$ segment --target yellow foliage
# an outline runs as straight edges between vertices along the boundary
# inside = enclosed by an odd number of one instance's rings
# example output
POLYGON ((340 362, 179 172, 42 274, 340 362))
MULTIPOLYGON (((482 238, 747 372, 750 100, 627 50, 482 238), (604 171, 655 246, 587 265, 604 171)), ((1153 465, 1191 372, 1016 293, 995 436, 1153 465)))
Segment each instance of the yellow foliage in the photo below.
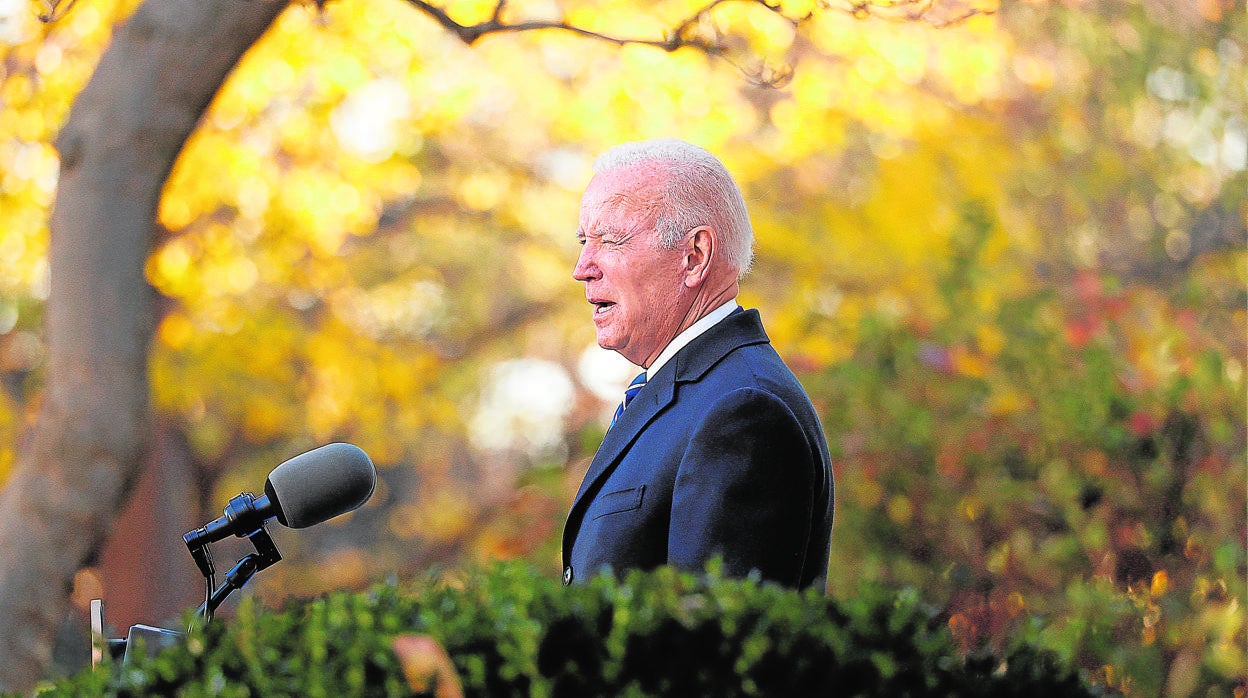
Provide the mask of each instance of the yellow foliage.
POLYGON ((1031 403, 1027 396, 1020 392, 1008 387, 994 389, 990 397, 987 409, 990 415, 1002 416, 1020 412, 1028 408, 1031 403))
POLYGON ((723 30, 741 34, 747 38, 756 53, 764 56, 773 55, 783 51, 791 46, 796 36, 796 30, 792 22, 785 17, 753 4, 726 4, 720 6, 714 14, 715 19, 722 24, 723 30))
POLYGON ((161 342, 173 350, 179 350, 185 347, 193 337, 194 327, 187 317, 180 313, 171 313, 161 321, 157 334, 161 342))
MULTIPOLYGON (((975 336, 978 349, 988 358, 993 358, 1000 354, 1007 341, 1004 333, 997 325, 989 324, 980 324, 975 331, 975 336)), ((987 311, 995 310, 995 308, 986 308, 987 311)))
POLYGON ((269 397, 261 394, 252 397, 244 408, 243 416, 242 431, 245 437, 253 443, 264 443, 280 434, 286 426, 287 416, 282 407, 269 397))
POLYGON ((1011 592, 1007 597, 1007 612, 1012 617, 1016 616, 1026 608, 1026 603, 1023 595, 1017 592, 1011 592))
POLYGON ((158 288, 170 293, 176 293, 186 290, 186 278, 193 265, 192 253, 186 240, 178 239, 172 241, 160 249, 147 261, 147 275, 148 281, 158 288))
POLYGON ((895 523, 902 526, 909 525, 913 516, 913 507, 908 497, 898 494, 890 498, 886 506, 886 508, 889 518, 895 523))
POLYGON ((842 336, 831 336, 827 334, 813 334, 804 338, 796 347, 797 353, 803 355, 807 358, 813 360, 819 366, 827 366, 836 364, 847 359, 852 355, 854 346, 842 336))
POLYGON ((447 489, 441 489, 422 498, 421 504, 405 507, 403 517, 391 519, 391 525, 401 537, 410 537, 418 535, 432 542, 453 540, 461 535, 472 522, 472 517, 475 507, 469 499, 462 495, 447 489))
POLYGON ((548 244, 525 244, 517 249, 514 273, 523 280, 526 287, 532 290, 534 297, 555 299, 566 298, 571 270, 562 256, 548 244))
POLYGON ((6 448, 0 450, 0 483, 7 482, 9 476, 15 467, 17 454, 15 449, 6 448))
POLYGON ((863 508, 868 509, 878 506, 883 499, 884 493, 882 485, 876 479, 863 477, 851 480, 846 484, 850 498, 863 508))
POLYGON ((968 495, 960 500, 958 508, 960 514, 970 521, 976 521, 983 513, 985 504, 978 496, 972 495, 968 495))
POLYGON ((1166 570, 1160 570, 1155 572, 1152 578, 1150 588, 1150 593, 1153 598, 1159 597, 1165 594, 1169 587, 1169 578, 1166 570))
POLYGON ((467 208, 478 211, 483 211, 491 209, 499 205, 508 191, 508 182, 506 177, 496 173, 478 172, 465 177, 459 186, 460 199, 467 208))

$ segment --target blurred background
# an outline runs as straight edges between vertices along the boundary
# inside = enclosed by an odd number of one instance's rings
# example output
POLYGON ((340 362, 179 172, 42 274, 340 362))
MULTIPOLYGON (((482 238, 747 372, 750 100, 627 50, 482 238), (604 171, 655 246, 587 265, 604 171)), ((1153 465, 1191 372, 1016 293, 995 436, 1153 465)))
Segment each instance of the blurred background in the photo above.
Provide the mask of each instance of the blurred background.
MULTIPOLYGON (((674 135, 715 151, 739 180, 757 226, 757 261, 739 300, 761 311, 773 341, 820 408, 839 486, 828 592, 845 599, 864 581, 919 588, 967 649, 1023 636, 1075 660, 1097 679, 1132 695, 1245 695, 1246 395, 1248 160, 1248 27, 1242 3, 1220 0, 1014 2, 950 7, 913 20, 828 4, 785 7, 798 24, 757 5, 722 3, 706 21, 731 41, 729 56, 611 44, 555 31, 493 35, 467 46, 419 9, 398 0, 343 0, 288 7, 232 74, 178 160, 159 204, 161 234, 144 270, 160 301, 149 363, 153 450, 106 542, 74 576, 60 667, 73 669, 90 599, 104 597, 111 625, 166 624, 202 598, 202 582, 180 539, 287 458, 332 440, 356 443, 376 461, 382 484, 368 505, 350 516, 298 532, 271 527, 285 561, 261 574, 245 592, 272 601, 502 559, 523 558, 556 576, 563 517, 631 371, 624 359, 598 349, 581 287, 571 279, 579 198, 595 156, 617 142, 674 135)), ((83 0, 46 24, 33 0, 0 0, 0 484, 13 472, 44 395, 48 222, 58 182, 57 132, 134 0, 83 0)), ((508 4, 515 17, 556 17, 615 35, 660 36, 699 3, 534 2, 508 4)), ((461 23, 489 19, 494 2, 452 2, 444 7, 461 23)), ((218 567, 244 553, 225 546, 218 567)))

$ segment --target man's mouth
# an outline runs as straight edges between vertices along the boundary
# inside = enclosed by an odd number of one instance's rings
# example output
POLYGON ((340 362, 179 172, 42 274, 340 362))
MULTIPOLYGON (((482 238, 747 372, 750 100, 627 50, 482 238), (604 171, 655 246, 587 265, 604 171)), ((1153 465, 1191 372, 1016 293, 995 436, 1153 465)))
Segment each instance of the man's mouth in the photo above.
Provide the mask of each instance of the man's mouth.
POLYGON ((603 314, 615 306, 615 303, 610 301, 589 301, 594 307, 594 314, 595 316, 603 314))

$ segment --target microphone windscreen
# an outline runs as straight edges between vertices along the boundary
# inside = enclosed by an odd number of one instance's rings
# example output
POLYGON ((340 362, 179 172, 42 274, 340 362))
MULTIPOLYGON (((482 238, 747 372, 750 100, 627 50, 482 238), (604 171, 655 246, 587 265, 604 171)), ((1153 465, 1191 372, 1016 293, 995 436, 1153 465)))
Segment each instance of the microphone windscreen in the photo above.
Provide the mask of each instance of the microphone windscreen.
POLYGON ((293 528, 308 527, 353 510, 365 503, 373 493, 376 483, 376 472, 373 464, 365 452, 354 445, 343 443, 332 443, 307 452, 283 462, 271 472, 265 484, 265 489, 271 503, 276 509, 276 517, 281 524, 293 528))

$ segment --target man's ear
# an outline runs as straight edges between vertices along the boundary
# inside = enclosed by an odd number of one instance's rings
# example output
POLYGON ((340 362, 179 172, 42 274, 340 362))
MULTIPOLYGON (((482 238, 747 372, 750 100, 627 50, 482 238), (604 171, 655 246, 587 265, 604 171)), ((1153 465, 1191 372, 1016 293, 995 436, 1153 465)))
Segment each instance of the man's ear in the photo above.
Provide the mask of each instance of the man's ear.
POLYGON ((688 287, 693 288, 698 286, 709 276, 716 249, 717 242, 715 230, 708 226, 700 226, 691 230, 688 236, 684 248, 683 283, 688 287))

